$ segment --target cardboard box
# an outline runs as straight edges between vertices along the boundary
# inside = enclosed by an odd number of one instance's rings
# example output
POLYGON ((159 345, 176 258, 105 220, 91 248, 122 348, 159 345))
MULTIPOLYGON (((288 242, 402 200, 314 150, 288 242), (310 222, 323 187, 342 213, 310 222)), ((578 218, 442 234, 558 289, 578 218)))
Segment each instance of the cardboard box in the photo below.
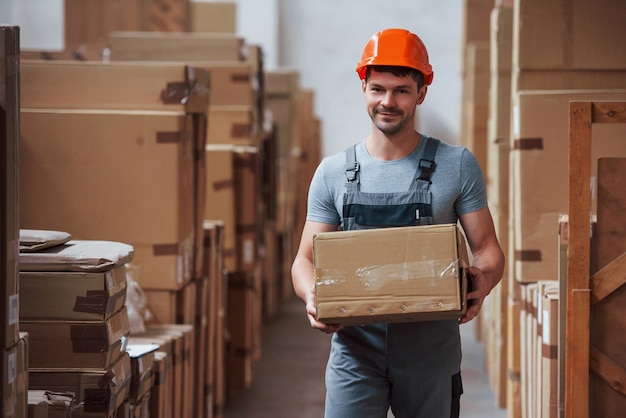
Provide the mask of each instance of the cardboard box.
POLYGON ((28 418, 71 418, 71 407, 75 404, 75 397, 73 393, 55 392, 48 390, 40 390, 32 389, 28 391, 28 418))
MULTIPOLYGON (((277 181, 276 194, 276 222, 277 232, 281 233, 292 234, 295 226, 296 219, 293 212, 296 200, 295 193, 298 184, 293 155, 295 149, 299 149, 300 138, 297 127, 297 118, 299 101, 298 96, 300 92, 300 74, 297 70, 286 68, 280 68, 266 72, 265 82, 265 106, 273 115, 276 131, 276 164, 277 168, 276 177, 277 181)), ((288 253, 286 257, 292 260, 292 255, 288 253)))
POLYGON ((18 160, 20 117, 20 70, 19 66, 20 52, 20 28, 16 26, 10 27, 0 27, 0 136, 4 138, 0 142, 0 240, 2 247, 0 254, 1 277, 3 278, 0 284, 0 299, 2 306, 0 310, 0 348, 6 348, 13 347, 18 341, 19 304, 18 287, 18 189, 19 167, 18 160))
POLYGON ((130 328, 126 306, 119 311, 105 321, 20 321, 20 329, 29 333, 29 367, 31 371, 35 369, 63 368, 70 369, 95 369, 100 370, 109 368, 124 355, 130 328))
POLYGON ((542 365, 541 384, 539 389, 542 391, 541 398, 541 417, 558 417, 559 405, 558 387, 559 373, 558 361, 559 341, 559 294, 558 285, 555 286, 546 290, 543 295, 542 308, 542 333, 541 337, 542 353, 541 359, 542 365))
POLYGON ((165 290, 143 289, 145 295, 147 304, 147 308, 150 312, 151 318, 145 322, 152 323, 167 324, 171 323, 190 324, 194 323, 196 312, 196 295, 197 289, 195 279, 186 284, 183 288, 176 290, 165 290))
POLYGON ((181 349, 181 344, 176 344, 170 337, 166 338, 148 335, 140 336, 134 334, 129 337, 129 344, 134 344, 145 345, 156 344, 160 347, 155 353, 153 365, 154 380, 150 392, 150 417, 159 418, 172 418, 174 415, 175 396, 179 397, 182 390, 181 385, 175 386, 174 377, 177 372, 182 367, 180 352, 176 351, 181 349))
MULTIPOLYGON (((475 42, 484 42, 488 41, 490 36, 489 27, 489 15, 494 6, 494 1, 490 0, 462 0, 462 17, 461 38, 462 51, 466 50, 467 46, 475 42)), ((464 53, 461 57, 461 74, 464 76, 467 69, 467 65, 466 61, 467 55, 464 53)))
POLYGON ((64 320, 103 320, 108 318, 123 307, 126 300, 126 267, 122 265, 108 271, 91 273, 87 272, 35 272, 21 271, 20 276, 20 319, 25 320, 49 319, 64 320))
POLYGON ((212 106, 209 107, 208 117, 207 144, 228 144, 246 146, 257 146, 260 132, 258 121, 255 116, 253 107, 249 106, 212 106))
POLYGON ((236 33, 237 11, 237 3, 233 1, 193 1, 191 4, 191 32, 198 32, 236 33))
POLYGON ((253 353, 255 348, 254 343, 254 319, 253 314, 254 298, 258 296, 260 289, 255 288, 252 274, 244 271, 228 273, 227 310, 226 318, 229 338, 227 357, 227 366, 228 372, 227 379, 228 387, 232 389, 247 389, 252 384, 254 371, 253 367, 254 363, 253 353))
POLYGON ((245 147, 230 145, 214 145, 208 144, 206 150, 206 156, 207 166, 205 220, 218 219, 222 220, 224 224, 224 250, 223 254, 224 267, 229 271, 252 271, 258 259, 258 244, 260 232, 257 225, 259 205, 257 191, 260 180, 257 174, 257 166, 258 150, 254 147, 245 147))
POLYGON ((30 60, 26 59, 21 61, 21 107, 27 108, 154 110, 184 111, 190 113, 206 113, 208 109, 211 83, 209 71, 179 63, 157 62, 114 62, 30 60))
MULTIPOLYGON (((568 212, 568 158, 569 136, 568 132, 569 102, 573 100, 626 100, 626 90, 561 90, 557 91, 530 91, 518 92, 513 95, 514 110, 512 120, 511 164, 510 169, 511 188, 510 217, 513 227, 510 232, 513 243, 509 248, 508 260, 513 269, 511 273, 515 281, 524 283, 557 279, 558 255, 557 236, 559 215, 568 212)), ((597 159, 602 156, 626 156, 624 141, 626 134, 626 124, 601 124, 593 127, 593 142, 591 158, 591 177, 597 176, 597 159)), ((595 198, 589 197, 592 201, 592 212, 595 213, 595 198)))
POLYGON ((236 34, 219 33, 145 32, 119 31, 109 33, 109 43, 111 50, 111 60, 116 61, 177 61, 186 62, 216 60, 223 61, 242 61, 244 57, 244 39, 236 34))
POLYGON ((172 408, 170 402, 172 391, 168 390, 171 379, 168 373, 171 367, 171 358, 164 352, 159 351, 155 353, 154 372, 154 382, 150 390, 149 413, 149 417, 160 418, 171 417, 171 412, 172 408))
POLYGON ((178 363, 174 359, 175 365, 174 386, 178 392, 175 395, 174 412, 174 416, 185 418, 192 418, 194 405, 193 401, 194 395, 193 383, 194 385, 193 375, 195 368, 194 359, 193 355, 195 342, 195 337, 193 325, 181 324, 152 324, 146 327, 145 333, 138 334, 141 338, 150 337, 170 339, 177 345, 180 352, 178 359, 178 363))
POLYGON ((100 370, 74 370, 61 367, 45 370, 35 370, 30 372, 30 388, 34 390, 49 390, 53 392, 70 393, 75 394, 75 402, 72 409, 72 418, 75 414, 92 412, 97 413, 110 413, 116 411, 128 397, 131 380, 131 361, 128 353, 123 352, 119 359, 108 367, 100 370))
POLYGON ((141 400, 145 395, 149 395, 151 389, 155 379, 154 366, 156 351, 161 347, 157 344, 136 344, 129 342, 126 349, 130 357, 131 369, 131 379, 128 397, 128 401, 133 404, 139 404, 141 400))
POLYGON ((129 271, 143 288, 178 289, 191 279, 195 240, 194 197, 194 142, 191 116, 183 112, 166 111, 48 110, 22 109, 22 126, 20 164, 20 222, 26 228, 64 230, 81 239, 98 239, 129 243, 135 248, 135 255, 129 271))
POLYGON ((6 349, 0 347, 0 374, 2 377, 2 383, 0 383, 0 408, 5 418, 22 418, 27 410, 27 396, 29 371, 28 354, 29 337, 27 333, 20 332, 18 341, 13 347, 6 349))
POLYGON ((323 322, 350 325, 391 322, 408 322, 425 320, 454 319, 462 317, 466 309, 467 280, 464 267, 468 262, 468 258, 465 240, 459 228, 452 224, 406 227, 320 233, 314 237, 314 260, 318 319, 323 322))
POLYGON ((623 46, 624 22, 626 18, 626 4, 620 0, 599 0, 592 2, 585 0, 519 0, 514 2, 514 27, 513 44, 514 48, 513 65, 522 71, 531 70, 626 70, 626 50, 623 46))
POLYGON ((86 45, 101 49, 105 47, 108 33, 114 30, 144 30, 144 21, 148 21, 148 16, 144 17, 145 9, 143 0, 102 2, 100 1, 66 0, 63 8, 64 40, 65 47, 69 49, 78 49, 86 45))

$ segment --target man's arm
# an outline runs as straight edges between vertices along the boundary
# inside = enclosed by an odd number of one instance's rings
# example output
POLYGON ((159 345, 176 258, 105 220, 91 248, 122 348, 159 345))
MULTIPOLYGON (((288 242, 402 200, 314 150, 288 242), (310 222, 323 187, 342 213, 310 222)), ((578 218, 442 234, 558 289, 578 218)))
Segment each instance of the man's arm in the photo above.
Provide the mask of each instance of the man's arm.
POLYGON ((498 283, 502 276, 505 262, 504 255, 497 239, 492 217, 487 206, 477 211, 460 216, 459 218, 469 244, 473 257, 472 264, 468 271, 468 277, 470 281, 470 291, 467 296, 468 300, 468 308, 464 317, 460 319, 459 323, 465 323, 477 316, 485 298, 498 283))
POLYGON ((293 287, 297 296, 305 302, 307 315, 312 328, 319 329, 324 332, 329 333, 337 331, 340 327, 337 325, 328 325, 321 322, 316 319, 315 281, 314 273, 313 254, 313 238, 315 234, 322 232, 329 232, 337 229, 335 225, 317 222, 307 221, 304 227, 299 248, 294 260, 291 271, 293 287))

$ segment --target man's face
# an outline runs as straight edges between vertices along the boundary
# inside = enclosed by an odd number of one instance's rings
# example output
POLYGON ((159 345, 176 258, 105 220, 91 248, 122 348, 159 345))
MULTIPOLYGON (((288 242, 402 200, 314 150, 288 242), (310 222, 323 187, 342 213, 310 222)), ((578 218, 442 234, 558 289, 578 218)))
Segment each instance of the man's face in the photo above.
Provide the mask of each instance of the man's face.
POLYGON ((422 102, 426 93, 426 85, 419 90, 416 82, 410 75, 399 77, 387 72, 379 72, 372 70, 368 78, 367 82, 363 81, 363 91, 368 113, 375 126, 386 135, 392 136, 407 129, 413 129, 416 106, 422 102))

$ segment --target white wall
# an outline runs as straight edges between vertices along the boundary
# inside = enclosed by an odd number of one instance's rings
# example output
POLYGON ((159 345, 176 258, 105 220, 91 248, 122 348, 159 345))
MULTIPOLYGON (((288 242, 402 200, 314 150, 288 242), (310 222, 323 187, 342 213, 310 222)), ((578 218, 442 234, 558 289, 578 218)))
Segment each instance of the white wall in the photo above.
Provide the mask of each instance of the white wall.
MULTIPOLYGON (((315 91, 315 111, 322 121, 323 154, 328 155, 341 151, 350 144, 365 138, 370 131, 370 123, 365 110, 358 78, 354 70, 366 42, 373 33, 386 27, 402 27, 417 33, 427 46, 435 76, 425 101, 418 109, 418 124, 420 132, 457 144, 459 134, 461 89, 460 72, 462 3, 454 0, 396 0, 385 2, 378 0, 234 0, 237 4, 237 31, 247 42, 261 45, 264 51, 266 68, 272 69, 282 65, 300 70, 302 86, 315 91)), ((63 41, 63 0, 0 0, 0 23, 21 25, 22 47, 27 48, 61 49, 63 41)))
POLYGON ((0 0, 0 24, 9 25, 16 25, 20 26, 20 40, 22 48, 57 50, 62 49, 64 44, 63 29, 64 22, 63 9, 63 0, 0 0))

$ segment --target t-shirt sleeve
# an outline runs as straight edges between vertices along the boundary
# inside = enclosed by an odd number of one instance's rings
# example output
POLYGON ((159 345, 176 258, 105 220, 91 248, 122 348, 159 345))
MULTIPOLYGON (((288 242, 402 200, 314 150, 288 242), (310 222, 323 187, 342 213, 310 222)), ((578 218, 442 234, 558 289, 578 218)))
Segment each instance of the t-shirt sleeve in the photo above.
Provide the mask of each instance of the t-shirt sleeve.
POLYGON ((456 203, 456 210, 459 215, 470 213, 481 209, 487 205, 486 186, 482 171, 475 156, 468 150, 464 148, 461 158, 461 175, 460 179, 461 183, 461 193, 456 203))
POLYGON ((306 221, 320 222, 334 225, 338 225, 340 221, 340 217, 337 211, 333 194, 332 189, 327 183, 326 171, 328 167, 328 160, 323 160, 317 168, 312 178, 309 189, 306 221))

